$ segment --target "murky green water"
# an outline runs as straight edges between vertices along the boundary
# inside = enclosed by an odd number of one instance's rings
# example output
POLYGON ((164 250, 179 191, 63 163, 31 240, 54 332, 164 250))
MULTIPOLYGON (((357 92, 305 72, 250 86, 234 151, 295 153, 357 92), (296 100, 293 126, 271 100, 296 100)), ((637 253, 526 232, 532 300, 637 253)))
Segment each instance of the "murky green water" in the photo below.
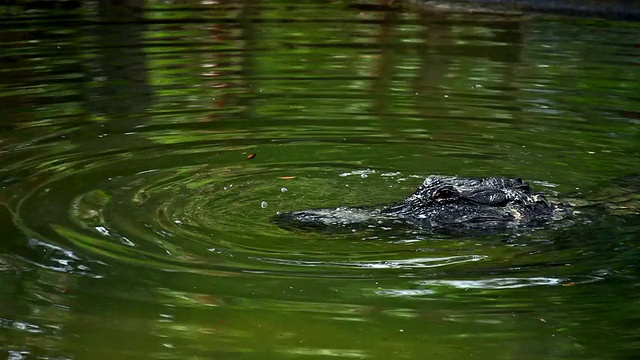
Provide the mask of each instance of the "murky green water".
POLYGON ((202 3, 150 1, 144 11, 133 13, 88 2, 80 9, 46 11, 15 6, 0 8, 0 354, 5 359, 280 359, 303 358, 419 359, 630 359, 640 351, 640 303, 638 187, 620 190, 620 179, 640 172, 640 25, 589 20, 400 11, 376 6, 347 6, 345 1, 223 1, 202 3), (290 232, 270 222, 276 212, 319 207, 378 204, 404 199, 431 173, 471 176, 520 176, 550 196, 597 200, 610 210, 567 226, 512 233, 453 237, 381 231, 339 234, 290 232))

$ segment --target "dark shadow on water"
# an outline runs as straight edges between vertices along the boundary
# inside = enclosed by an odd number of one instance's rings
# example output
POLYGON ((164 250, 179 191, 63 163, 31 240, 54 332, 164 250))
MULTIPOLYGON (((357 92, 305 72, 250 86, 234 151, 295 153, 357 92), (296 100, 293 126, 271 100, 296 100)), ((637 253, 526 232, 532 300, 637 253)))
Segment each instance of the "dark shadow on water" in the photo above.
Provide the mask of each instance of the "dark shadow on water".
POLYGON ((86 89, 85 110, 91 119, 87 125, 72 135, 72 140, 77 139, 81 148, 92 151, 119 148, 125 149, 134 146, 142 146, 152 143, 135 130, 147 123, 149 119, 148 109, 153 101, 153 94, 150 83, 145 43, 145 33, 147 29, 141 9, 143 5, 141 1, 111 1, 103 0, 98 9, 98 23, 91 27, 91 40, 95 42, 95 56, 87 66, 88 76, 91 80, 91 87, 86 89), (85 141, 92 137, 95 141, 85 141))

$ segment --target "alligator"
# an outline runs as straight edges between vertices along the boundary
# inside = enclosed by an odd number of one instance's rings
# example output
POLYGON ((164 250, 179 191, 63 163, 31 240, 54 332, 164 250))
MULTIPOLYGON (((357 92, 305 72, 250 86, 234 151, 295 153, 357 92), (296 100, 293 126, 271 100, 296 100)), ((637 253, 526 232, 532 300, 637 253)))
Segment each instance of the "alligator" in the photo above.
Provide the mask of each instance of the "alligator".
POLYGON ((319 231, 343 229, 354 231, 369 228, 408 226, 435 232, 466 232, 475 230, 486 231, 537 226, 575 215, 572 207, 566 204, 547 200, 542 193, 534 191, 528 183, 519 178, 495 177, 472 178, 452 176, 431 175, 425 179, 422 185, 409 197, 398 203, 373 207, 344 207, 295 211, 277 214, 273 220, 280 227, 291 230, 312 230, 319 231))

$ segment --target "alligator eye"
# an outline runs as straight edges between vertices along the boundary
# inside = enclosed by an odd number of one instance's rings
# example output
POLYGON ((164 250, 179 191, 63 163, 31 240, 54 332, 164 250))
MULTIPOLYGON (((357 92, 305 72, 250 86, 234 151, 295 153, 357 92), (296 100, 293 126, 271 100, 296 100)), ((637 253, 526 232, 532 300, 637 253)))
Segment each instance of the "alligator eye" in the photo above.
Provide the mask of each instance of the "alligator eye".
POLYGON ((443 188, 436 190, 437 191, 433 194, 433 198, 438 202, 445 202, 454 200, 458 199, 460 195, 459 194, 455 189, 451 188, 443 188))

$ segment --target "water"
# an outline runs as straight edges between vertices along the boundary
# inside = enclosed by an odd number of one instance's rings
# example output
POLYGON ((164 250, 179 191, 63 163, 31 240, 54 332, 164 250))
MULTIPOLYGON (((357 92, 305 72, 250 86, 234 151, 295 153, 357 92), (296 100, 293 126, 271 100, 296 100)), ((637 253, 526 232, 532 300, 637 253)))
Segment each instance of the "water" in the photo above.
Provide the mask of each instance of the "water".
POLYGON ((637 266, 639 233, 637 183, 624 183, 625 176, 639 173, 639 25, 583 19, 422 12, 375 6, 348 6, 341 1, 149 2, 144 12, 86 4, 81 8, 50 10, 5 5, 0 11, 0 230, 0 350, 6 359, 272 359, 305 358, 415 359, 631 359, 638 353, 639 276, 637 266), (565 227, 467 237, 427 236, 392 230, 334 234, 286 231, 270 222, 276 212, 343 205, 371 205, 404 199, 431 173, 471 176, 520 176, 551 197, 603 202, 606 209, 565 227))

